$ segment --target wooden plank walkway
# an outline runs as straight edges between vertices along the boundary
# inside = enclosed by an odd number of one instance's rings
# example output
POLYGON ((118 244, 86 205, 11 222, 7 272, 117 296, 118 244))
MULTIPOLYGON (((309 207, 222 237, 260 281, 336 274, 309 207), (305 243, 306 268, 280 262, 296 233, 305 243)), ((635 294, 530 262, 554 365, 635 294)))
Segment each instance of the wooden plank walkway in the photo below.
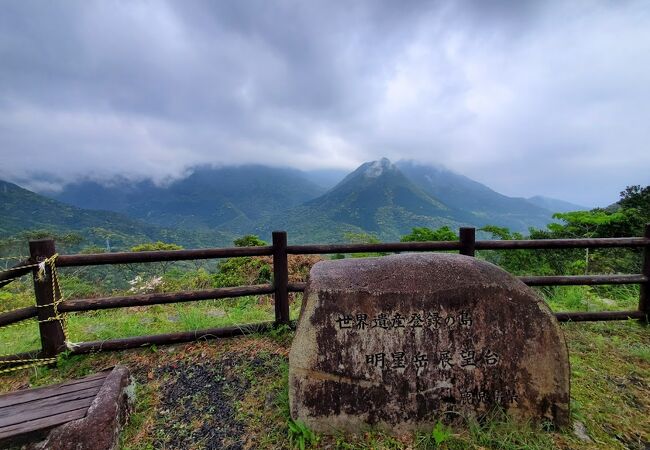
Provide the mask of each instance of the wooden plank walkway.
POLYGON ((112 372, 108 370, 82 378, 55 385, 26 390, 0 395, 0 444, 11 442, 16 438, 23 437, 33 434, 41 436, 51 428, 86 416, 89 407, 102 386, 106 378, 112 372))

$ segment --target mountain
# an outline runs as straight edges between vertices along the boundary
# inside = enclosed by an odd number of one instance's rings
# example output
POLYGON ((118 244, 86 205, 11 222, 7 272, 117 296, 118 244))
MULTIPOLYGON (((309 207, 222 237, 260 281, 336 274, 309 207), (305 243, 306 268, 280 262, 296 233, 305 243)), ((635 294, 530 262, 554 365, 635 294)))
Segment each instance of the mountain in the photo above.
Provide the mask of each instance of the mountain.
POLYGON ((482 184, 462 175, 453 172, 444 168, 424 165, 411 161, 400 161, 395 164, 412 182, 429 194, 442 202, 466 213, 465 220, 479 227, 490 224, 507 227, 517 231, 527 231, 529 227, 543 228, 552 220, 550 211, 530 202, 523 198, 509 197, 499 193, 482 184))
MULTIPOLYGON (((525 199, 505 196, 476 181, 443 168, 405 161, 393 164, 385 158, 363 164, 327 191, 315 183, 330 184, 342 174, 339 170, 303 171, 254 165, 230 167, 197 167, 185 178, 160 186, 149 180, 136 182, 118 178, 104 184, 86 180, 67 185, 61 192, 51 194, 55 199, 76 207, 74 214, 82 219, 65 222, 71 227, 84 228, 84 219, 126 226, 127 220, 135 228, 146 225, 148 232, 138 231, 139 236, 166 235, 175 238, 165 240, 179 243, 198 242, 202 245, 229 244, 233 238, 254 232, 267 241, 273 229, 287 229, 292 242, 342 242, 346 233, 373 233, 383 240, 396 240, 416 227, 436 228, 447 224, 454 229, 462 225, 482 226, 492 224, 524 232, 530 227, 543 228, 550 222, 552 212, 525 199), (111 216, 97 210, 108 210, 119 214, 111 216)), ((64 224, 55 221, 51 224, 62 229, 64 224)), ((55 209, 72 207, 58 203, 55 209)), ((43 218, 42 226, 49 225, 43 218)))
POLYGON ((166 186, 157 186, 151 181, 132 182, 122 179, 113 180, 110 184, 101 184, 94 181, 83 181, 65 186, 62 192, 53 194, 55 199, 83 208, 107 210, 124 213, 132 217, 145 220, 150 223, 167 227, 182 227, 188 229, 210 230, 218 229, 235 234, 245 234, 261 220, 279 211, 294 207, 323 193, 325 189, 306 179, 299 170, 276 168, 255 165, 230 167, 196 167, 188 177, 173 182, 166 186))
POLYGON ((207 242, 228 243, 230 236, 215 232, 207 233, 196 233, 183 230, 170 230, 151 225, 142 221, 136 220, 119 213, 81 209, 43 196, 22 188, 12 183, 0 180, 0 240, 33 230, 45 230, 52 233, 63 234, 76 231, 84 238, 83 246, 94 245, 104 247, 108 238, 114 250, 123 250, 140 243, 161 240, 191 247, 207 242))
POLYGON ((385 158, 381 160, 365 163, 358 168, 325 194, 285 213, 279 214, 262 224, 257 230, 263 234, 272 229, 286 229, 294 242, 342 241, 345 232, 369 232, 375 234, 382 240, 395 240, 418 225, 435 228, 446 225, 457 228, 468 215, 463 212, 449 207, 417 186, 402 173, 399 168, 385 158))
POLYGON ((304 178, 327 190, 331 189, 348 175, 348 171, 337 169, 317 169, 313 170, 302 171, 304 178))
POLYGON ((550 211, 554 213, 561 213, 565 212, 578 211, 589 210, 590 208, 585 207, 561 200, 548 197, 540 196, 534 196, 527 199, 527 201, 537 206, 545 209, 550 211))

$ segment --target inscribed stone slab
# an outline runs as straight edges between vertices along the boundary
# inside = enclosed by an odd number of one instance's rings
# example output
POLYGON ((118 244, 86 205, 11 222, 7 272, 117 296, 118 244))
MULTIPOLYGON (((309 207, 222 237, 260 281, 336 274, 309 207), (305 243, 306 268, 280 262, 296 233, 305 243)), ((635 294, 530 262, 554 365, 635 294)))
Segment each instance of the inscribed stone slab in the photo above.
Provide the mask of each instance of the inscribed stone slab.
POLYGON ((357 432, 369 424, 400 433, 430 427, 439 419, 452 421, 460 417, 480 416, 497 407, 518 419, 547 420, 564 427, 569 421, 569 365, 566 344, 558 323, 546 304, 532 290, 510 274, 487 262, 455 254, 404 254, 377 258, 351 259, 319 262, 312 269, 305 293, 296 335, 290 353, 289 393, 292 418, 303 421, 316 432, 357 432))

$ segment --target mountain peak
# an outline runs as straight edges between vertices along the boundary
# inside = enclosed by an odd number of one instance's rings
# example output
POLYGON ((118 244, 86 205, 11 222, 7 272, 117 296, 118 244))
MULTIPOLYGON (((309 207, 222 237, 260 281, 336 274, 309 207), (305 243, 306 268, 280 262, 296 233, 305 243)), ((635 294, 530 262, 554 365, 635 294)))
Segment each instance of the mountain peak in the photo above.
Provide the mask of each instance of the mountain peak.
POLYGON ((395 170, 396 166, 390 162, 390 160, 386 158, 382 158, 382 159, 366 163, 364 169, 363 173, 365 177, 370 178, 376 178, 380 176, 385 172, 389 170, 395 170))

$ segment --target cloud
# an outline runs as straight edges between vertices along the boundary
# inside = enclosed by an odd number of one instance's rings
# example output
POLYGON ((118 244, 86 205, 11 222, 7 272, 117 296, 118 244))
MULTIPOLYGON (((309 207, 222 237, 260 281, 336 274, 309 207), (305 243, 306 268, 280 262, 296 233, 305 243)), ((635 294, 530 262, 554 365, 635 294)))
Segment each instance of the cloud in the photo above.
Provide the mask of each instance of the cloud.
POLYGON ((117 174, 135 179, 149 177, 158 182, 183 175, 195 164, 234 164, 254 162, 311 169, 330 167, 350 169, 361 162, 385 156, 442 164, 509 195, 549 195, 589 205, 610 203, 625 185, 650 183, 650 126, 650 8, 646 2, 523 2, 495 1, 427 2, 272 2, 72 1, 55 4, 19 0, 5 2, 0 20, 0 177, 36 186, 51 185, 84 176, 106 181, 117 174))

